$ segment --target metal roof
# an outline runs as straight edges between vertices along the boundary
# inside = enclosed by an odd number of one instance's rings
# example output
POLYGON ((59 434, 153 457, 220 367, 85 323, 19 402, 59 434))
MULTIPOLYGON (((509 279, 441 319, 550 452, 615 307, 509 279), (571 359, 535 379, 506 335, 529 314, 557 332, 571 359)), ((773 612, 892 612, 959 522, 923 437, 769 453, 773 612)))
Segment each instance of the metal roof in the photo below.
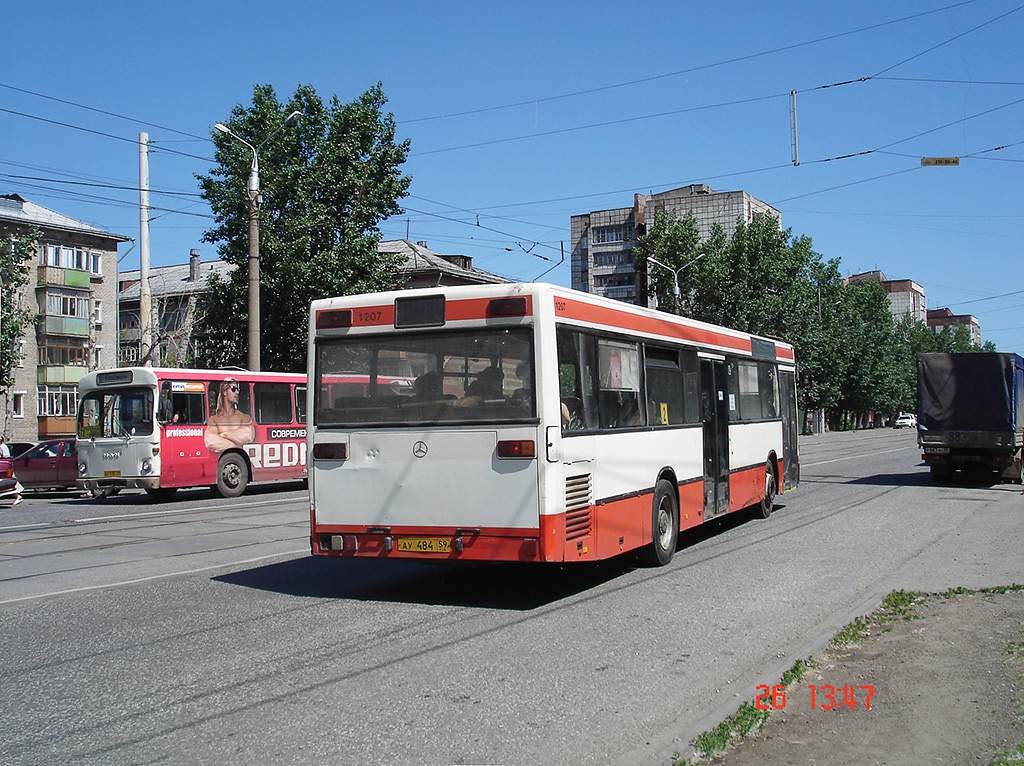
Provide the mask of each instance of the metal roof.
POLYGON ((16 223, 50 229, 57 229, 77 233, 85 233, 122 242, 130 240, 130 237, 113 233, 64 215, 26 199, 17 194, 0 194, 0 221, 10 221, 16 223))

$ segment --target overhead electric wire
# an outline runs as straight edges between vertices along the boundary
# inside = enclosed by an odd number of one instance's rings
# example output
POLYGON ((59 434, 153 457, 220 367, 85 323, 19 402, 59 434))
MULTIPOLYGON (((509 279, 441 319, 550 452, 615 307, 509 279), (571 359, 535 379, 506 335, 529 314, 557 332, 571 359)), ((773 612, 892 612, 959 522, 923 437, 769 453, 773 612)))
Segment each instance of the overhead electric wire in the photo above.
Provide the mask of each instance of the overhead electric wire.
MULTIPOLYGON (((138 192, 143 190, 139 187, 133 187, 129 186, 57 179, 0 173, 0 178, 2 178, 81 186, 125 191, 138 192)), ((152 194, 163 194, 173 196, 202 197, 200 192, 164 191, 154 188, 147 188, 146 191, 152 194)))
POLYGON ((0 87, 36 97, 75 107, 124 120, 137 124, 158 129, 201 140, 207 141, 211 140, 209 136, 199 136, 172 128, 119 114, 94 107, 55 97, 6 84, 0 82, 0 87))
POLYGON ((950 38, 929 48, 875 73, 874 77, 881 75, 929 53, 954 41, 972 33, 1006 17, 1024 9, 1024 4, 994 18, 950 38))
POLYGON ((554 96, 543 97, 502 105, 401 121, 396 124, 404 124, 445 119, 508 109, 559 100, 641 84, 682 75, 775 54, 872 30, 946 11, 978 2, 978 0, 966 0, 962 2, 865 27, 756 53, 667 73, 610 85, 597 87, 554 96))
POLYGON ((681 114, 780 98, 789 98, 790 92, 749 98, 708 105, 703 105, 665 112, 626 118, 529 134, 462 145, 458 146, 413 153, 408 156, 422 156, 504 143, 561 134, 572 132, 681 114))

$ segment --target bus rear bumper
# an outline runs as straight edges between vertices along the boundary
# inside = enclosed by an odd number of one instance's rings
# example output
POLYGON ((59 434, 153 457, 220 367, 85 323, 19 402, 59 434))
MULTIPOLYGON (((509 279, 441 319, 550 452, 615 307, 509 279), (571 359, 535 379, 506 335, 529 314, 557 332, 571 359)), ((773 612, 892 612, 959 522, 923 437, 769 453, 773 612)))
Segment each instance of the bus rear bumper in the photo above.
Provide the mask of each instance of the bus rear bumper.
POLYGON ((364 526, 361 530, 329 531, 317 530, 311 537, 311 548, 314 556, 393 558, 444 561, 542 561, 538 534, 531 532, 521 536, 488 534, 486 530, 462 529, 439 532, 400 532, 368 530, 364 526))

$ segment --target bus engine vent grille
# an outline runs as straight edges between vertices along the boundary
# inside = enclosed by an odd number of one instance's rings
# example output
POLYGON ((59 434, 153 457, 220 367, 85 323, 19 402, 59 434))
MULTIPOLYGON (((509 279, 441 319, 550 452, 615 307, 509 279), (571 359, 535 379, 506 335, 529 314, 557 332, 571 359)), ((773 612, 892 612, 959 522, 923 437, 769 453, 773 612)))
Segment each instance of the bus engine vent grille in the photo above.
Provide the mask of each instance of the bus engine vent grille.
POLYGON ((583 537, 591 533, 592 522, 591 516, 592 498, 592 478, 590 474, 566 477, 566 539, 571 540, 583 537))

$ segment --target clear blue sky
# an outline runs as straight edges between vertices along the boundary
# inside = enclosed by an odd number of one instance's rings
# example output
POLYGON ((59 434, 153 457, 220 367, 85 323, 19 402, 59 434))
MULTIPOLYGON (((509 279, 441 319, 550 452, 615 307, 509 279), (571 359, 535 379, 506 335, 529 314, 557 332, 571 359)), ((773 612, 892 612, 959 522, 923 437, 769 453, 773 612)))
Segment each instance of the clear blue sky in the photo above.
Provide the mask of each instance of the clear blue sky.
MULTIPOLYGON (((147 131, 155 147, 150 159, 151 204, 160 210, 151 226, 152 265, 183 263, 192 247, 214 260, 215 247, 200 240, 212 223, 193 176, 210 170, 212 124, 226 119, 235 103, 249 104, 254 84, 270 83, 283 101, 302 83, 347 102, 380 80, 400 134, 413 143, 405 171, 414 177, 404 215, 383 225, 383 237, 426 241, 436 252, 469 254, 480 268, 525 281, 538 278, 567 285, 570 215, 631 204, 632 196, 702 182, 717 191, 742 189, 780 209, 784 226, 809 237, 824 258, 839 258, 845 274, 880 268, 891 279, 913 279, 925 288, 928 305, 976 315, 998 349, 1024 353, 1024 269, 1021 232, 1024 147, 1024 5, 1003 0, 830 3, 806 2, 753 3, 490 2, 291 3, 0 2, 5 47, 0 96, 0 192, 16 192, 52 209, 127 236, 138 237, 138 177, 138 132, 147 131), (794 167, 789 93, 796 93, 800 165, 794 167), (921 157, 961 157, 960 167, 920 167, 921 157)), ((139 268, 137 247, 122 261, 122 269, 139 268)))

